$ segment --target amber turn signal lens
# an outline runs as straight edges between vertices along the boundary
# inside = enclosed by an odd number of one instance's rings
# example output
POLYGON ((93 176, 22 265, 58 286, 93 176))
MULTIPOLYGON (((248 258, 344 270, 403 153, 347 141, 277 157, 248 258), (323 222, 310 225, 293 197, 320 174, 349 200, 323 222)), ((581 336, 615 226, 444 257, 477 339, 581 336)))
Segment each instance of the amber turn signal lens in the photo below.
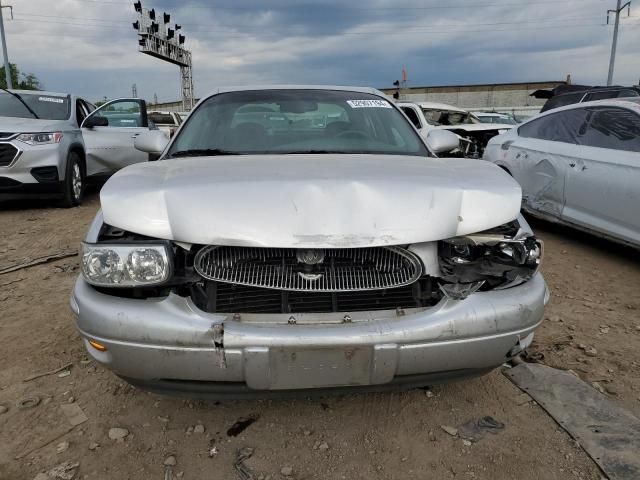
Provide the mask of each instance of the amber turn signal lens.
POLYGON ((107 347, 94 340, 89 340, 89 344, 94 348, 99 351, 103 352, 107 350, 107 347))

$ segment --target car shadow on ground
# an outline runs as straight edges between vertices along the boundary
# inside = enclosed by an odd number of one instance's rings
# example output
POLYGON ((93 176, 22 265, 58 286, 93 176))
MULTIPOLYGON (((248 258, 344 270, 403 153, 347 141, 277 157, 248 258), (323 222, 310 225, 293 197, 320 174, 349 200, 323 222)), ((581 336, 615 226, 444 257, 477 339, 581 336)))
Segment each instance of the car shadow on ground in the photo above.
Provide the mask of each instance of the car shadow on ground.
MULTIPOLYGON (((56 208, 61 208, 59 199, 53 198, 26 198, 22 199, 16 199, 0 201, 0 212, 5 211, 16 211, 36 209, 36 210, 56 208)), ((83 203, 88 203, 99 195, 101 186, 94 186, 92 185, 87 187, 84 193, 83 203)))
POLYGON ((636 249, 613 241, 560 224, 536 218, 529 215, 525 214, 525 218, 530 225, 534 232, 544 232, 556 235, 577 243, 584 247, 596 249, 618 257, 627 261, 631 261, 640 264, 640 249, 636 249))

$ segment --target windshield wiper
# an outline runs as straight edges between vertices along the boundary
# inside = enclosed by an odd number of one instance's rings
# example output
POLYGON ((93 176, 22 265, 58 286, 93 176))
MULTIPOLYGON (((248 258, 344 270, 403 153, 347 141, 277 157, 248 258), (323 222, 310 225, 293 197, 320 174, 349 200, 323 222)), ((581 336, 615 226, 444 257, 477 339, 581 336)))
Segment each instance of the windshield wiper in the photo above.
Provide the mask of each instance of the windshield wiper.
POLYGON ((182 150, 171 153, 167 158, 189 157, 194 156, 211 156, 234 155, 242 155, 239 153, 225 150, 215 148, 217 149, 194 149, 182 150))
POLYGON ((4 88, 0 88, 0 90, 2 90, 11 95, 19 100, 34 117, 35 119, 39 119, 39 117, 32 109, 24 100, 19 94, 10 91, 4 88))
POLYGON ((272 152, 275 154, 341 154, 354 153, 352 152, 348 152, 336 150, 322 150, 300 150, 284 151, 280 151, 272 152))

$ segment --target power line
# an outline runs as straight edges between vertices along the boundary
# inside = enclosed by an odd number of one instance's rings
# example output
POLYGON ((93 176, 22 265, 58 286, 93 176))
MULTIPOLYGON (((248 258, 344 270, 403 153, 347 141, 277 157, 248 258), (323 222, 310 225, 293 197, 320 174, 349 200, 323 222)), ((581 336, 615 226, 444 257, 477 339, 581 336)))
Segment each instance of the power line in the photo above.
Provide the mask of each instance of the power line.
MULTIPOLYGON (((406 31, 421 32, 430 31, 423 29, 438 28, 458 28, 467 30, 469 26, 474 27, 513 25, 541 24, 552 22, 562 22, 582 20, 586 20, 600 17, 592 16, 586 16, 582 17, 570 17, 554 19, 539 19, 517 22, 503 22, 456 24, 417 24, 411 25, 399 24, 391 29, 386 29, 368 30, 352 32, 339 32, 334 34, 370 34, 389 33, 394 32, 398 29, 402 29, 406 31)), ((60 25, 70 25, 80 27, 91 28, 100 27, 107 30, 112 29, 124 29, 129 30, 129 27, 120 24, 120 22, 116 25, 95 25, 71 21, 64 22, 64 21, 16 18, 15 18, 14 21, 21 22, 31 22, 60 25)), ((187 24, 188 27, 205 28, 210 32, 214 32, 218 29, 245 30, 248 28, 257 28, 253 26, 233 25, 187 24)), ((90 21, 92 19, 76 17, 69 17, 70 19, 86 21, 90 21)), ((578 26, 589 26, 606 25, 602 23, 597 23, 589 24, 585 23, 578 26)), ((546 27, 560 27, 565 26, 562 24, 550 24, 546 27)), ((640 16, 632 16, 627 18, 635 19, 640 18, 640 16)), ((280 31, 276 34, 282 36, 284 32, 280 31)), ((332 32, 325 35, 334 35, 332 32)), ((222 30, 218 33, 225 33, 222 30)))
MULTIPOLYGON (((340 10, 401 10, 430 10, 453 9, 496 7, 506 7, 510 6, 523 7, 539 4, 553 4, 557 5, 558 0, 536 0, 534 1, 498 3, 484 3, 480 4, 476 3, 429 6, 395 6, 391 7, 351 6, 341 6, 333 8, 340 10)), ((319 6, 315 4, 300 4, 293 7, 289 6, 269 6, 265 8, 257 8, 253 6, 228 6, 206 5, 188 5, 189 9, 239 10, 250 11, 296 10, 319 6)), ((76 0, 74 1, 111 5, 128 5, 130 1, 100 0, 76 0)), ((573 2, 582 4, 586 1, 599 1, 597 0, 565 0, 565 3, 573 2)), ((185 2, 182 0, 177 0, 181 3, 185 2)))
MULTIPOLYGON (((593 27, 606 27, 606 24, 598 23, 580 23, 582 24, 552 25, 529 27, 507 28, 472 30, 466 28, 455 30, 409 30, 397 29, 385 31, 367 32, 344 32, 333 34, 326 34, 314 36, 308 38, 325 38, 329 37, 379 35, 383 33, 390 35, 402 35, 418 33, 427 35, 431 34, 436 35, 444 34, 467 33, 493 33, 524 30, 535 30, 593 27)), ((14 36, 30 35, 51 37, 56 36, 63 38, 67 37, 80 38, 95 38, 97 34, 83 35, 79 35, 75 32, 62 32, 58 34, 50 32, 44 32, 40 33, 19 31, 10 33, 14 36)), ((252 37, 271 37, 284 38, 282 33, 267 33, 260 35, 245 33, 232 33, 220 31, 210 31, 209 33, 220 35, 226 38, 245 39, 249 36, 252 37)), ((640 22, 629 22, 628 25, 640 25, 640 22)), ((73 24, 76 27, 81 25, 73 24)))

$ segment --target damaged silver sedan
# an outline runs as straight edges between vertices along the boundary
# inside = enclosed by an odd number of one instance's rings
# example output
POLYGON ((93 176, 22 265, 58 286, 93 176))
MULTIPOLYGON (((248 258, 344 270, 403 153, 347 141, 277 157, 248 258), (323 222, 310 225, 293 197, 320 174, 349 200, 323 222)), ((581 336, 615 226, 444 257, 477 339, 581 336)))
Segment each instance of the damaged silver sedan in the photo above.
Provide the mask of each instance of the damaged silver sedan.
POLYGON ((450 139, 435 135, 429 147, 402 113, 377 90, 351 87, 251 87, 221 90, 203 99, 169 143, 154 131, 138 137, 137 148, 161 155, 159 161, 131 166, 115 174, 101 190, 101 207, 83 243, 82 270, 70 301, 78 327, 90 356, 134 385, 154 391, 209 397, 279 394, 289 391, 408 388, 484 374, 521 352, 531 342, 549 294, 539 269, 543 248, 519 213, 522 193, 517 183, 496 165, 465 159, 442 159, 433 154, 450 139))
POLYGON ((523 209, 531 215, 569 226, 640 249, 640 216, 638 212, 640 201, 640 102, 636 99, 585 102, 551 110, 490 141, 483 158, 494 163, 516 178, 523 190, 523 209))

